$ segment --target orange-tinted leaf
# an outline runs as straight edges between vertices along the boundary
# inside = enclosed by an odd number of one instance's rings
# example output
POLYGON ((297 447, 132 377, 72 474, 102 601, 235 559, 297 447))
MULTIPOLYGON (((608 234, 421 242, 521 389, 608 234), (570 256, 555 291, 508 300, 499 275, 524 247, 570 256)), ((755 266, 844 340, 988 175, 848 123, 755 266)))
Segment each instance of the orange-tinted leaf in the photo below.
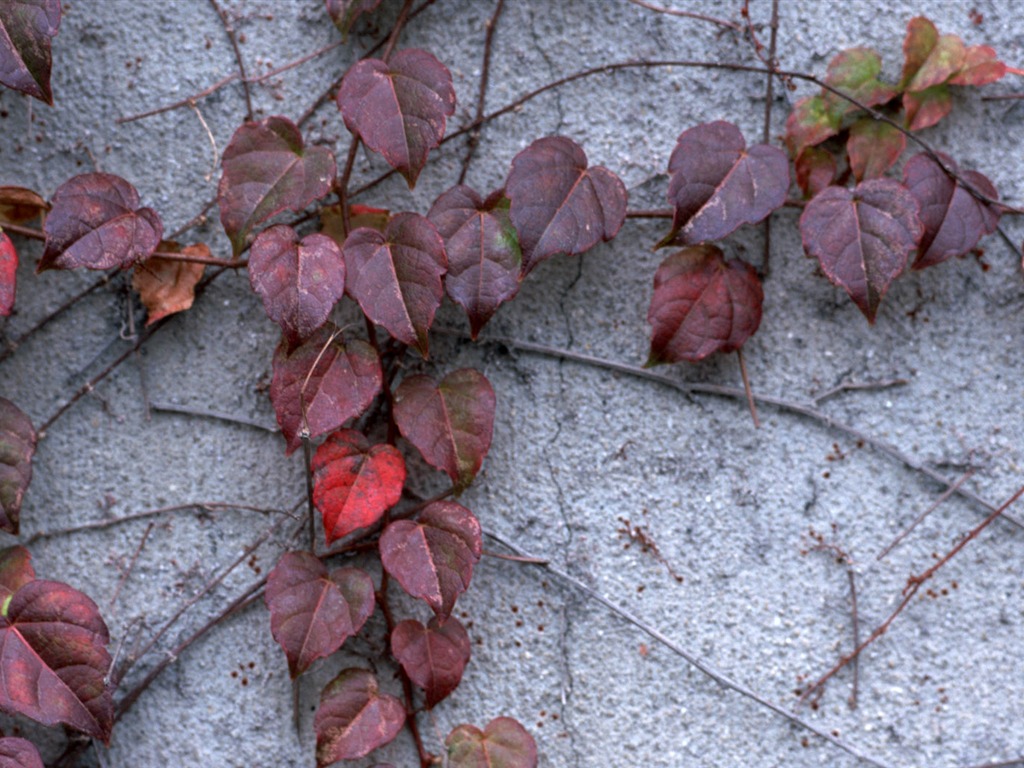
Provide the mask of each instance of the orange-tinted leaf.
POLYGON ((329 323, 299 346, 294 348, 283 338, 274 355, 270 397, 290 455, 301 443, 303 429, 308 427, 310 439, 332 432, 349 419, 361 415, 381 390, 383 380, 379 357, 372 346, 360 340, 347 340, 329 323))
POLYGON ((73 177, 60 186, 54 193, 51 212, 44 226, 46 238, 45 250, 36 270, 81 268, 96 269, 125 268, 150 256, 159 244, 163 230, 159 216, 152 208, 141 208, 138 193, 132 185, 120 177, 103 173, 90 173, 73 177))
POLYGON ((912 131, 919 130, 933 126, 952 111, 952 97, 948 85, 939 85, 919 92, 905 92, 902 100, 906 115, 905 122, 908 129, 912 131))
MULTIPOLYGON (((367 227, 383 232, 390 218, 389 210, 356 204, 349 207, 349 231, 362 227, 367 227)), ((330 237, 341 247, 344 243, 347 235, 345 228, 340 204, 337 203, 323 207, 320 211, 321 232, 330 237)))
POLYGON ((830 187, 809 201, 800 219, 801 235, 806 252, 817 258, 828 279, 848 293, 870 322, 874 321, 879 304, 892 281, 902 272, 923 231, 916 200, 905 187, 890 179, 874 179, 862 183, 852 190, 839 186, 830 187))
POLYGON ((350 668, 343 671, 323 689, 314 722, 317 739, 317 767, 327 766, 339 761, 359 758, 393 740, 405 723, 405 708, 401 701, 393 696, 380 692, 377 678, 367 670, 350 668))
POLYGON ((692 244, 721 239, 743 225, 759 222, 784 203, 790 183, 788 159, 780 149, 761 143, 747 149, 744 137, 736 126, 723 120, 699 125, 685 131, 679 136, 669 162, 670 179, 668 198, 674 209, 672 232, 657 245, 692 244))
POLYGON ((918 92, 948 82, 966 63, 966 50, 962 41, 958 36, 950 34, 940 35, 932 22, 924 17, 916 17, 908 23, 904 46, 905 60, 899 88, 912 92, 918 92))
POLYGON ((276 225, 260 233, 251 246, 248 268, 250 283, 254 291, 261 296, 267 315, 281 327, 286 338, 293 343, 298 343, 311 335, 326 322, 336 302, 343 297, 345 289, 345 265, 340 248, 330 237, 322 234, 310 234, 300 239, 294 229, 286 225, 276 225))
POLYGON ((840 128, 840 117, 830 111, 821 93, 798 100, 786 121, 784 140, 792 158, 799 156, 805 148, 814 146, 837 134, 840 128))
POLYGON ((32 478, 32 468, 31 461, 36 447, 37 437, 30 420, 20 409, 7 399, 0 397, 0 529, 16 535, 19 531, 20 512, 23 496, 32 478))
POLYGON ((347 127, 371 149, 383 155, 386 161, 406 178, 409 186, 413 187, 431 149, 437 147, 444 135, 447 117, 453 114, 455 107, 455 95, 450 72, 435 56, 421 49, 405 49, 393 55, 388 62, 377 59, 361 59, 346 72, 337 95, 337 103, 347 127))
MULTIPOLYGON (((953 180, 934 159, 925 153, 920 153, 909 160, 904 168, 904 184, 920 205, 920 217, 924 228, 913 267, 920 269, 940 263, 949 258, 965 254, 975 247, 982 236, 993 233, 998 223, 1000 211, 977 199, 958 182, 953 180)), ((950 157, 942 155, 943 161, 979 191, 991 198, 998 199, 998 192, 988 178, 976 171, 961 171, 950 157)))
POLYGON ((19 737, 0 738, 0 768, 44 768, 44 764, 36 748, 31 742, 19 737))
POLYGON ((906 147, 906 137, 898 128, 885 122, 866 117, 859 120, 851 126, 847 149, 851 169, 857 181, 880 177, 896 163, 906 147))
POLYGON ((448 266, 443 240, 429 220, 419 214, 403 213, 392 217, 383 233, 367 228, 354 229, 345 241, 343 252, 347 267, 347 291, 359 304, 363 311, 373 322, 383 326, 393 337, 404 343, 415 347, 426 357, 428 353, 428 332, 444 294, 442 279, 448 266))
POLYGON ((358 17, 362 14, 374 11, 380 4, 381 0, 326 0, 326 9, 331 19, 342 35, 343 40, 347 40, 347 36, 358 17))
POLYGON ((435 615, 426 627, 417 620, 405 620, 396 625, 391 635, 391 651, 413 683, 426 691, 426 708, 431 708, 449 695, 458 686, 471 653, 470 637, 462 625, 455 617, 449 617, 441 624, 435 615))
POLYGON ((295 678, 303 673, 318 659, 326 657, 338 650, 347 639, 357 633, 372 613, 375 606, 373 581, 367 573, 357 568, 338 568, 329 573, 318 558, 306 551, 295 551, 284 554, 268 577, 264 600, 270 613, 272 635, 285 651, 291 677, 295 678))
POLYGON ((63 724, 106 742, 109 738, 113 722, 113 705, 111 692, 103 682, 112 661, 105 645, 109 639, 107 628, 94 602, 84 594, 65 584, 43 580, 33 580, 21 587, 12 597, 5 616, 0 617, 0 668, 5 672, 0 678, 0 709, 12 714, 20 714, 49 726, 63 724))
MULTIPOLYGON (((894 97, 897 92, 894 86, 877 80, 882 68, 881 59, 877 52, 868 48, 859 47, 842 51, 830 62, 825 79, 826 83, 868 107, 884 104, 894 97)), ((823 97, 829 111, 833 116, 842 116, 859 109, 855 105, 833 93, 825 91, 823 97)))
POLYGON ((50 80, 52 62, 51 55, 51 40, 57 33, 61 18, 61 0, 17 0, 17 2, 4 2, 0 16, 0 83, 39 99, 51 105, 53 101, 50 80))
POLYGON ((445 741, 449 768, 536 768, 538 760, 536 742, 517 720, 506 717, 500 717, 491 721, 483 730, 468 724, 461 725, 452 730, 445 741))
POLYGON ((836 162, 832 154, 818 147, 808 147, 800 153, 794 163, 797 183, 804 192, 805 197, 812 197, 833 183, 836 177, 836 162))
POLYGON ((668 257, 659 267, 654 277, 654 293, 648 314, 648 321, 652 326, 651 347, 647 365, 685 361, 696 362, 715 352, 730 352, 739 349, 759 327, 763 300, 763 290, 755 271, 750 265, 738 260, 725 260, 721 251, 715 245, 704 244, 685 248, 668 257))
POLYGON ((0 550, 0 614, 6 615, 12 595, 26 584, 35 579, 35 573, 31 561, 31 555, 25 547, 18 545, 0 550))
POLYGON ((322 515, 327 545, 357 530, 371 526, 380 520, 384 512, 400 500, 406 476, 405 462, 400 452, 393 446, 385 444, 371 445, 365 436, 358 431, 345 429, 335 432, 317 449, 312 462, 314 484, 313 495, 315 505, 322 515))
POLYGON ((243 124, 234 134, 223 154, 223 173, 218 189, 221 222, 237 256, 244 248, 248 237, 256 226, 284 210, 298 211, 329 192, 336 173, 335 158, 329 149, 317 146, 306 148, 300 131, 290 120, 281 116, 272 116, 262 121, 243 124))
POLYGON ((559 254, 580 255, 600 242, 613 239, 624 221, 628 196, 624 185, 617 175, 603 167, 588 168, 587 155, 574 141, 561 136, 540 138, 513 158, 506 185, 506 193, 511 202, 510 219, 517 233, 523 261, 522 274, 526 276, 539 262, 559 254))
POLYGON ((17 252, 13 243, 7 234, 0 229, 0 316, 9 316, 13 310, 16 294, 16 276, 19 260, 17 252))
POLYGON ((963 65, 954 77, 950 79, 949 84, 960 86, 979 86, 998 81, 1008 72, 1006 64, 997 59, 995 50, 985 44, 967 48, 963 65))
POLYGON ((417 375, 404 379, 394 395, 394 418, 403 436, 417 448, 430 465, 447 473, 455 486, 457 493, 465 489, 477 474, 490 447, 496 402, 492 387, 484 375, 473 369, 461 369, 447 374, 437 386, 429 376, 417 375))
POLYGON ((40 195, 30 189, 14 186, 0 186, 0 222, 7 222, 13 224, 23 224, 39 217, 42 212, 48 211, 50 207, 40 195))
POLYGON ((454 502, 438 501, 428 505, 416 520, 400 520, 392 523, 384 530, 379 543, 382 565, 411 596, 424 600, 441 620, 449 617, 458 596, 469 587, 474 565, 479 561, 482 551, 481 529, 479 522, 469 510, 454 502))
POLYGON ((459 185, 441 194, 427 215, 444 239, 448 260, 448 272, 444 283, 450 298, 466 310, 474 339, 500 305, 514 297, 519 288, 522 259, 516 232, 509 217, 509 201, 501 195, 492 195, 486 202, 469 186, 459 185))
MULTIPOLYGON (((203 276, 205 264, 181 261, 155 256, 135 265, 132 283, 147 311, 147 326, 173 314, 187 310, 192 306, 195 296, 195 287, 203 276)), ((160 250, 181 253, 188 256, 210 258, 211 254, 209 247, 201 243, 182 247, 177 243, 165 241, 160 244, 160 250)))

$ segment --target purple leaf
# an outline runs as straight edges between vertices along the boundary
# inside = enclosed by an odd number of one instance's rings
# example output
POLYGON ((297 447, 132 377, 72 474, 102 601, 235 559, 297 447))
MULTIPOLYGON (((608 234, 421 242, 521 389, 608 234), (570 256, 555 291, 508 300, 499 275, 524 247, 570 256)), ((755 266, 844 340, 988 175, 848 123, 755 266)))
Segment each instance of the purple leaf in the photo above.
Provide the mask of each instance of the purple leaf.
POLYGON ((319 767, 330 765, 338 761, 356 759, 393 740, 405 723, 405 708, 401 701, 393 696, 380 692, 377 678, 367 670, 350 668, 343 671, 323 689, 314 722, 317 739, 317 763, 319 767))
POLYGON ((797 183, 809 199, 833 183, 836 178, 836 162, 834 157, 828 152, 818 147, 806 147, 795 160, 794 165, 797 183))
POLYGON ((806 148, 818 145, 839 132, 842 118, 829 109, 822 93, 798 100, 786 121, 784 140, 792 157, 798 157, 806 148))
POLYGON ((396 625, 391 635, 392 652, 414 684, 425 690, 427 708, 431 708, 449 695, 458 686, 471 653, 470 637, 462 625, 455 617, 449 617, 441 624, 435 615, 426 627, 416 620, 405 620, 396 625))
POLYGON ((472 725, 465 724, 454 728, 445 740, 449 768, 536 768, 538 758, 536 742, 517 720, 506 717, 500 717, 491 721, 483 731, 472 725))
POLYGON ((628 196, 624 185, 616 174, 603 167, 588 168, 586 154, 577 144, 565 137, 547 137, 535 141, 513 159, 506 185, 506 193, 511 201, 510 219, 518 235, 523 261, 522 274, 526 275, 540 262, 558 254, 579 255, 601 242, 613 239, 624 221, 628 196))
POLYGON ((16 535, 19 531, 20 513, 23 496, 32 478, 32 468, 31 461, 36 447, 37 437, 30 420, 20 409, 7 399, 0 397, 0 529, 16 535))
POLYGON ((30 742, 22 738, 14 737, 0 738, 0 768, 44 768, 44 764, 35 746, 30 742))
POLYGON ((3 4, 0 16, 0 83, 53 105, 53 99, 50 83, 51 69, 51 40, 57 33, 62 14, 60 0, 7 0, 3 4))

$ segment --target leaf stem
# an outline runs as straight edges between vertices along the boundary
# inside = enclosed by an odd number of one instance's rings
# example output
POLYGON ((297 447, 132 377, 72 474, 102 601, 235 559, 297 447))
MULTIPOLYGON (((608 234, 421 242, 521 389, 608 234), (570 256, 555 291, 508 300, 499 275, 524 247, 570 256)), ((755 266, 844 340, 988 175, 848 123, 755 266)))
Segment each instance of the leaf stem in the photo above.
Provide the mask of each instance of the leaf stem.
POLYGON ((760 422, 758 416, 756 404, 751 388, 744 356, 741 348, 736 350, 745 393, 752 419, 756 429, 760 429, 760 422))
POLYGON ((238 68, 238 72, 243 88, 246 106, 246 121, 252 121, 254 117, 251 94, 247 75, 234 27, 228 15, 220 6, 217 0, 207 0, 219 16, 234 53, 238 68))
MULTIPOLYGON (((493 13, 486 25, 486 32, 484 44, 481 75, 479 85, 475 119, 479 120, 483 115, 489 78, 490 66, 493 44, 493 38, 496 28, 498 19, 503 9, 504 0, 497 0, 493 13)), ((466 146, 466 150, 457 184, 463 184, 481 137, 481 130, 476 130, 470 133, 466 146)))

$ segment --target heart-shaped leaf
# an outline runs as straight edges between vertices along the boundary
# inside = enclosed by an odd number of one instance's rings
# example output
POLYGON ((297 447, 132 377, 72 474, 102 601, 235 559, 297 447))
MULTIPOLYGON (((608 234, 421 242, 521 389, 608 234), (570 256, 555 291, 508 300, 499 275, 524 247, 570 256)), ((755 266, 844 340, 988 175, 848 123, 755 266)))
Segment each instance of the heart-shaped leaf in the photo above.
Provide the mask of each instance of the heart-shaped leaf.
POLYGON ((231 242, 236 256, 242 251, 253 228, 284 210, 298 211, 329 192, 336 173, 335 158, 326 147, 305 147, 301 133, 294 123, 282 116, 272 116, 262 121, 243 124, 234 134, 223 154, 223 173, 218 189, 218 200, 222 224, 231 242))
POLYGON ((321 767, 343 760, 357 759, 394 739, 405 723, 405 709, 400 700, 388 694, 380 692, 377 678, 367 670, 350 668, 343 671, 323 689, 314 722, 317 739, 317 764, 321 767))
MULTIPOLYGON (((976 246, 981 237, 994 232, 1000 217, 1000 211, 977 199, 958 182, 951 178, 934 159, 925 153, 920 153, 909 160, 904 167, 904 184, 920 205, 920 218, 924 228, 913 267, 921 269, 967 253, 976 246)), ((988 178, 976 171, 961 171, 951 157, 942 154, 942 160, 980 192, 993 199, 998 199, 998 192, 988 178)))
POLYGON ((19 260, 17 252, 13 243, 7 234, 0 229, 0 316, 9 316, 13 310, 16 294, 16 277, 19 260))
POLYGON ((496 401, 492 387, 484 375, 473 369, 461 369, 447 374, 437 386, 429 376, 419 375, 404 379, 394 395, 394 418, 403 436, 416 447, 430 465, 447 473, 455 486, 457 493, 465 489, 477 474, 490 447, 496 401))
POLYGON ((44 768, 44 764, 35 746, 25 739, 17 737, 0 738, 0 768, 44 768))
POLYGON ((478 562, 482 552, 481 528, 478 521, 469 510, 454 502, 440 501, 429 504, 420 515, 417 521, 401 520, 391 523, 384 531, 379 542, 382 564, 410 595, 426 602, 440 619, 445 619, 449 616, 457 598, 469 586, 474 565, 478 562))
MULTIPOLYGON (((147 310, 147 327, 166 317, 189 309, 194 302, 196 286, 202 278, 205 268, 204 264, 155 256, 135 265, 131 286, 138 292, 140 299, 147 310)), ((165 241, 160 244, 160 250, 177 253, 192 257, 211 258, 210 248, 202 243, 182 247, 176 242, 165 241)))
POLYGON ((654 279, 654 293, 648 314, 648 321, 652 326, 651 347, 647 365, 685 361, 696 362, 715 352, 730 352, 739 349, 759 327, 763 300, 763 291, 756 273, 750 265, 738 260, 725 260, 721 251, 715 245, 704 244, 688 247, 670 256, 659 266, 654 279))
POLYGON ((834 284, 845 289, 870 322, 874 322, 878 307, 891 282, 902 272, 923 231, 916 200, 905 187, 890 179, 874 179, 860 183, 854 190, 836 186, 830 187, 808 202, 800 219, 801 235, 806 252, 818 259, 825 274, 834 284))
POLYGON ((299 346, 294 348, 283 338, 274 355, 270 395, 280 427, 287 442, 287 455, 301 445, 303 428, 307 428, 310 440, 335 430, 347 420, 361 415, 381 390, 383 380, 379 357, 372 346, 360 340, 346 340, 334 326, 328 324, 299 346))
POLYGON ((289 225, 276 225, 260 233, 251 246, 248 269, 251 287, 261 296, 268 316, 281 327, 290 343, 298 343, 310 336, 326 322, 336 302, 342 298, 345 288, 345 265, 340 248, 330 237, 322 234, 311 234, 301 239, 289 225))
POLYGON ((0 19, 0 83, 53 105, 53 100, 50 82, 52 61, 51 56, 51 40, 57 33, 61 18, 61 0, 16 0, 3 3, 0 19))
POLYGON ((536 768, 538 760, 536 742, 517 720, 506 717, 500 717, 491 721, 483 731, 472 725, 465 724, 454 728, 445 740, 448 755, 448 768, 536 768))
POLYGON ((109 639, 107 628, 94 602, 84 594, 65 584, 43 580, 33 580, 21 587, 11 598, 6 614, 0 618, 0 668, 5 672, 0 678, 0 709, 12 714, 21 714, 48 726, 63 724, 107 742, 113 725, 113 700, 104 680, 112 661, 105 647, 109 639))
POLYGON ((384 512, 400 500, 406 476, 405 462, 400 452, 393 446, 385 444, 371 445, 363 434, 355 430, 339 430, 331 435, 316 451, 312 463, 314 484, 313 497, 316 508, 321 512, 328 545, 354 531, 371 526, 380 520, 384 512))
POLYGON ((784 203, 790 182, 788 159, 780 149, 764 144, 747 148, 741 132, 735 125, 721 120, 696 126, 683 132, 679 137, 669 163, 670 180, 668 198, 674 209, 672 232, 657 245, 692 244, 721 239, 743 225, 759 222, 784 203))
POLYGON ((817 145, 839 133, 841 118, 831 111, 821 93, 798 100, 786 121, 784 140, 792 158, 798 157, 806 148, 817 145))
POLYGON ((506 183, 506 193, 511 202, 510 219, 517 233, 523 260, 522 275, 526 275, 540 262, 559 254, 580 255, 600 242, 610 240, 617 234, 625 218, 628 195, 624 185, 617 175, 603 167, 588 168, 587 158, 582 148, 568 138, 558 136, 539 139, 515 156, 506 183))
POLYGON ((429 220, 417 214, 403 213, 392 217, 383 233, 366 227, 353 230, 346 240, 343 249, 347 270, 347 291, 359 304, 363 311, 373 322, 383 326, 395 339, 415 347, 426 357, 428 353, 428 332, 444 294, 442 279, 448 266, 443 240, 429 220))
POLYGON ((42 213, 50 210, 50 206, 46 202, 38 193, 26 188, 15 186, 0 186, 0 223, 23 224, 37 218, 42 213))
POLYGON ((436 57, 424 50, 407 49, 398 52, 386 62, 379 59, 361 59, 346 72, 337 95, 337 103, 347 127, 372 150, 383 155, 386 161, 403 175, 412 188, 425 164, 429 151, 438 146, 444 135, 447 117, 453 115, 456 99, 450 72, 436 57))
POLYGON ((832 184, 836 178, 836 162, 832 154, 818 147, 808 147, 800 153, 794 164, 797 183, 809 199, 832 184))
POLYGON ((347 36, 358 17, 362 14, 374 11, 380 4, 382 0, 326 0, 326 9, 331 19, 342 35, 343 40, 347 40, 347 36))
POLYGON ((919 92, 905 92, 902 99, 905 113, 905 122, 907 129, 913 131, 922 130, 938 123, 952 111, 952 95, 947 85, 938 85, 919 92))
POLYGON ((851 169, 857 181, 880 177, 900 158, 906 146, 906 136, 893 125, 867 117, 859 120, 851 126, 847 149, 851 169))
POLYGON ((904 45, 905 60, 899 88, 912 92, 918 92, 948 82, 966 63, 966 50, 962 41, 958 36, 950 34, 940 35, 932 22, 923 16, 912 19, 908 24, 904 45))
POLYGON ((500 305, 514 297, 519 289, 522 258, 517 236, 509 215, 509 201, 499 192, 485 201, 470 187, 459 185, 442 194, 431 207, 428 217, 444 239, 448 260, 448 272, 445 279, 445 288, 450 298, 466 310, 474 339, 500 305))
MULTIPOLYGON (((884 104, 898 94, 894 86, 882 82, 877 78, 882 69, 882 62, 878 53, 868 48, 859 47, 841 51, 830 63, 825 79, 826 83, 867 107, 871 107, 884 104)), ((833 93, 825 91, 823 96, 831 114, 842 116, 859 109, 855 105, 833 93)))
POLYGON ((35 573, 31 561, 31 555, 25 547, 17 545, 0 550, 0 614, 6 615, 13 594, 26 584, 35 579, 35 573))
POLYGON ((295 551, 284 554, 268 577, 264 600, 270 613, 272 635, 285 651, 291 677, 295 678, 303 673, 318 659, 326 657, 338 650, 348 638, 355 635, 373 612, 375 605, 373 580, 366 572, 356 568, 338 568, 329 573, 318 558, 308 552, 295 551))
POLYGON ((963 66, 949 81, 950 85, 965 86, 979 86, 995 82, 1002 78, 1007 72, 1006 64, 998 60, 995 51, 990 46, 979 45, 966 48, 963 66))
POLYGON ((16 535, 19 531, 20 512, 23 496, 32 478, 32 468, 31 461, 36 447, 37 437, 30 420, 20 409, 7 399, 0 397, 0 529, 16 535))
POLYGON ((82 268, 97 269, 125 268, 150 256, 160 243, 163 230, 159 216, 152 208, 140 208, 139 195, 132 185, 120 177, 103 173, 90 173, 73 177, 59 187, 52 198, 52 210, 45 223, 46 245, 37 270, 82 268))
POLYGON ((415 620, 405 620, 396 625, 391 636, 392 653, 413 683, 425 690, 427 708, 431 708, 449 695, 458 686, 471 653, 470 637, 462 625, 455 617, 449 617, 441 624, 435 615, 426 626, 415 620))

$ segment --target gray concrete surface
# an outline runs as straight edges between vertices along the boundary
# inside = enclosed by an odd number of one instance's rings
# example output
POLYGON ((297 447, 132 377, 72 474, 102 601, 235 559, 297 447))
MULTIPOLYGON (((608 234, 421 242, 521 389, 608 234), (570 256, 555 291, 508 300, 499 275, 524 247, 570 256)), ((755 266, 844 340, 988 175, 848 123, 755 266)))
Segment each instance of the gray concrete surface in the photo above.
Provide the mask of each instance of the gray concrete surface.
MULTIPOLYGON (((821 673, 852 643, 846 572, 825 554, 803 554, 812 527, 841 544, 854 558, 863 633, 894 607, 908 574, 922 570, 981 517, 979 507, 955 498, 942 505, 889 559, 875 562, 881 548, 942 491, 940 485, 824 423, 765 406, 756 432, 741 401, 693 396, 600 368, 439 336, 429 371, 477 365, 493 382, 499 401, 493 449, 466 502, 490 529, 552 562, 773 702, 791 708, 799 681, 821 673), (682 582, 636 545, 626 549, 620 517, 644 526, 682 582)), ((968 487, 995 503, 1024 482, 1024 421, 1021 416, 1024 304, 1020 258, 995 237, 984 242, 987 271, 969 258, 899 280, 872 327, 802 254, 792 209, 774 215, 764 323, 745 351, 755 391, 801 402, 842 382, 906 378, 899 390, 848 392, 820 404, 822 411, 900 449, 950 479, 975 468, 968 487)), ((519 718, 538 740, 542 766, 852 767, 865 764, 718 685, 620 618, 536 568, 485 557, 458 609, 472 625, 473 657, 458 693, 420 720, 431 749, 457 722, 485 723, 501 713, 519 718)), ((243 424, 158 410, 145 419, 142 382, 153 404, 220 413, 261 424, 274 423, 264 386, 278 334, 242 275, 227 276, 55 424, 41 443, 23 515, 24 535, 202 499, 289 508, 304 494, 300 459, 285 459, 280 436, 243 424)), ((188 107, 126 125, 115 118, 187 97, 234 71, 235 60, 212 6, 200 0, 70 2, 55 46, 54 109, 1 93, 0 182, 32 186, 48 196, 68 176, 95 167, 128 178, 174 231, 214 196, 219 174, 203 124, 188 107)), ((1023 756, 1024 536, 1010 523, 998 523, 943 570, 933 586, 950 594, 916 601, 861 661, 859 706, 850 709, 851 671, 838 675, 808 719, 893 767, 949 768, 1023 756)), ((266 610, 256 605, 184 652, 116 728, 110 748, 83 761, 108 767, 191 766, 266 768, 313 765, 312 714, 319 688, 343 666, 368 663, 372 642, 317 667, 301 686, 301 739, 293 733, 291 688, 283 655, 270 636, 266 610)), ((664 206, 666 161, 679 131, 705 120, 732 119, 751 141, 761 135, 764 78, 718 71, 658 69, 590 78, 544 96, 488 126, 467 181, 484 193, 502 182, 511 158, 536 137, 564 133, 626 181, 633 207, 664 206)), ((245 512, 181 513, 159 518, 113 606, 119 580, 147 528, 145 521, 38 541, 31 547, 39 575, 68 581, 91 594, 104 610, 117 647, 146 637, 273 522, 245 512)), ((583 67, 636 57, 755 62, 748 44, 701 22, 656 14, 625 2, 509 0, 496 35, 488 108, 583 67)), ((629 221, 613 244, 541 266, 486 331, 638 365, 646 358, 646 311, 663 223, 629 221)), ((970 43, 989 43, 1012 65, 1024 63, 1024 21, 1010 0, 981 0, 977 26, 961 2, 782 1, 778 49, 783 67, 820 73, 838 49, 863 43, 879 50, 890 78, 898 76, 905 23, 920 12, 970 43)), ((0 368, 0 391, 41 423, 85 380, 126 350, 124 285, 120 277, 36 335, 0 368)), ((954 116, 925 137, 967 167, 983 171, 1012 205, 1024 202, 1024 106, 958 94, 954 116)), ((251 73, 264 72, 337 39, 319 0, 223 0, 245 41, 240 48, 251 73)), ((433 50, 452 71, 459 97, 455 126, 473 114, 489 2, 440 0, 411 23, 401 43, 433 50)), ((298 116, 317 93, 387 29, 401 4, 387 0, 376 20, 360 25, 349 45, 252 88, 258 114, 298 116)), ((24 244, 16 315, 0 326, 8 338, 17 336, 96 276, 66 273, 31 274, 40 249, 24 244)), ((188 613, 124 685, 136 683, 159 657, 271 566, 284 545, 279 535, 188 613)), ((462 148, 439 151, 412 193, 397 178, 366 195, 362 202, 421 212, 456 179, 462 148)), ((234 83, 197 103, 220 150, 245 116, 241 88, 234 83)), ((739 384, 736 360, 731 357, 664 370, 681 381, 739 384)), ((328 104, 307 131, 307 138, 346 150, 348 137, 336 109, 328 104)), ((749 227, 730 239, 726 251, 760 263, 762 231, 749 227)), ((414 763, 406 735, 376 756, 404 767, 414 763)), ((790 102, 810 89, 777 93, 772 134, 779 136, 790 102)), ((739 20, 740 2, 676 4, 739 20)), ((215 222, 192 233, 226 257, 228 243, 215 222)), ((383 169, 382 160, 360 153, 355 176, 367 180, 383 169)), ((767 22, 770 3, 751 3, 755 22, 767 22)), ((1012 75, 986 93, 1020 91, 1012 75)), ((1019 244, 1023 227, 1008 217, 1003 223, 1019 244)), ((464 327, 450 305, 440 322, 464 327)), ((436 480, 423 471, 413 485, 426 490, 436 480)))

